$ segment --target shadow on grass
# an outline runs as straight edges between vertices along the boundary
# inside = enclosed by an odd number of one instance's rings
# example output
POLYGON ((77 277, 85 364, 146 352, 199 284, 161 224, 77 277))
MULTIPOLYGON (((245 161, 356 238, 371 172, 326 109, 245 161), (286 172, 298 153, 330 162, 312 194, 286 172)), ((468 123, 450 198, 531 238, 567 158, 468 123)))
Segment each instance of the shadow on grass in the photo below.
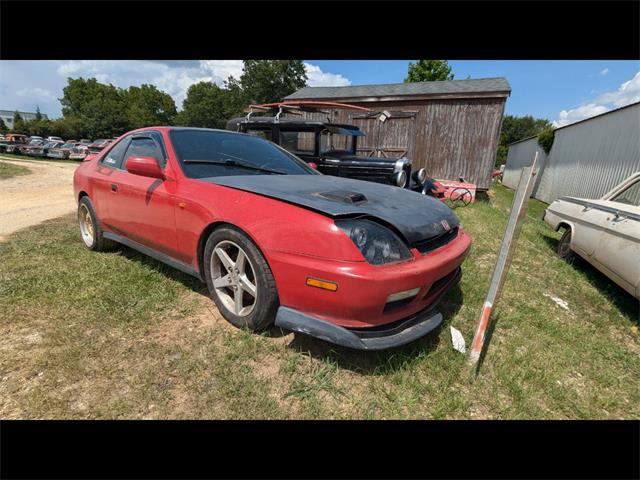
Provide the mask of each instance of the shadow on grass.
MULTIPOLYGON (((604 295, 609 298, 619 311, 623 315, 632 322, 640 325, 640 302, 588 262, 578 255, 574 254, 567 262, 573 266, 591 285, 597 289, 604 295)), ((546 235, 542 235, 544 241, 555 254, 560 240, 546 235)))
MULTIPOLYGON (((294 333, 294 340, 287 346, 302 354, 336 364, 341 368, 348 369, 354 372, 362 374, 383 375, 410 367, 435 350, 443 339, 441 338, 446 332, 446 328, 450 320, 461 307, 463 302, 463 294, 458 284, 441 300, 438 307, 444 318, 440 326, 423 337, 403 346, 380 351, 361 351, 339 346, 302 334, 294 333)), ((271 330, 279 330, 277 327, 271 330)), ((287 335, 291 332, 283 332, 287 335)))
MULTIPOLYGON (((446 334, 446 327, 452 317, 456 314, 463 304, 463 295, 459 284, 450 290, 438 304, 438 308, 443 316, 443 321, 440 326, 421 338, 404 346, 381 351, 360 351, 339 346, 305 335, 294 332, 294 338, 287 346, 303 354, 330 362, 359 373, 382 375, 409 367, 415 362, 434 351, 440 343, 442 335, 446 334)), ((164 264, 125 246, 119 246, 116 251, 128 259, 145 265, 200 294, 209 296, 206 284, 189 275, 164 264)), ((277 338, 290 335, 292 332, 273 326, 261 334, 268 338, 277 338)))
POLYGON ((198 293, 204 294, 208 296, 207 286, 198 279, 181 271, 167 265, 119 243, 115 250, 115 252, 130 260, 134 261, 147 266, 169 278, 182 284, 186 287, 198 293))

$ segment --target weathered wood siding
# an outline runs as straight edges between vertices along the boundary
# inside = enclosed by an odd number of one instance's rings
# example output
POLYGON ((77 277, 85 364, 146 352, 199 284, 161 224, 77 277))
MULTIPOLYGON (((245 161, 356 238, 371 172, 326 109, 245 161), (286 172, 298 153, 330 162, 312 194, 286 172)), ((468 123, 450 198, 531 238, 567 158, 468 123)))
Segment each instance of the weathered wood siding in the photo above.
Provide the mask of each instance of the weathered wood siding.
MULTIPOLYGON (((411 111, 417 113, 411 121, 390 119, 383 123, 376 120, 362 120, 356 118, 363 116, 358 112, 343 110, 335 111, 330 115, 333 122, 355 124, 365 130, 369 138, 359 138, 360 154, 372 150, 376 145, 386 147, 391 154, 395 149, 398 157, 406 148, 408 158, 412 159, 414 169, 425 167, 432 178, 456 180, 460 177, 477 184, 479 189, 488 189, 491 181, 491 174, 495 161, 506 96, 502 97, 427 99, 400 101, 360 102, 350 99, 348 103, 367 107, 375 111, 411 111)), ((307 118, 327 120, 327 114, 305 114, 307 118)), ((342 101, 332 97, 326 101, 342 101)))

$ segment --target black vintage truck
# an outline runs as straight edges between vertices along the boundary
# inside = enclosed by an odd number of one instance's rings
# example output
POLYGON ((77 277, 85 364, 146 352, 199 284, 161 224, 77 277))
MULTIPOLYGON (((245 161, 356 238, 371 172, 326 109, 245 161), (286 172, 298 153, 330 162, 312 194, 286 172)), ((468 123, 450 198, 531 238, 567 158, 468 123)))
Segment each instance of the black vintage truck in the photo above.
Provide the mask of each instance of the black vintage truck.
POLYGON ((233 118, 227 124, 227 130, 242 132, 262 137, 279 145, 308 163, 323 174, 357 179, 392 185, 413 190, 427 195, 431 187, 424 168, 412 172, 411 159, 364 156, 356 155, 358 138, 367 134, 356 126, 287 117, 282 117, 283 113, 303 112, 307 111, 316 112, 323 107, 352 108, 361 108, 348 105, 323 102, 285 102, 283 103, 251 106, 246 117, 233 118), (273 116, 254 116, 255 112, 277 113, 273 116))

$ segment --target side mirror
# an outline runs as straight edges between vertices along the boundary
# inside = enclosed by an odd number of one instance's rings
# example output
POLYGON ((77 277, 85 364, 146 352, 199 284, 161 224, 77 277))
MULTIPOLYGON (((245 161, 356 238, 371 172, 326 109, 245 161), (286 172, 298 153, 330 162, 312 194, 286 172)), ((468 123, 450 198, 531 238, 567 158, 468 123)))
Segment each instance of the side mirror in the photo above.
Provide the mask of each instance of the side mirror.
POLYGON ((127 172, 137 175, 154 178, 163 179, 165 178, 164 174, 157 160, 153 157, 129 157, 124 164, 127 172))
POLYGON ((318 165, 314 162, 308 162, 308 166, 309 166, 314 169, 316 170, 318 169, 318 165))

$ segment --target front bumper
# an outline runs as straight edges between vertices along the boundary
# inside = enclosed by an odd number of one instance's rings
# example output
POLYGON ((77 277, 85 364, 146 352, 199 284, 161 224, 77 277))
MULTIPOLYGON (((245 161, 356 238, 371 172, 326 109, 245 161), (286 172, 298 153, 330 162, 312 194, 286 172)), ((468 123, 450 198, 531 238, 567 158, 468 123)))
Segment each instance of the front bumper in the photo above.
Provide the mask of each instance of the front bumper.
POLYGON ((387 324, 371 328, 351 328, 343 327, 304 313, 288 307, 281 306, 278 310, 275 322, 276 326, 315 337, 325 341, 346 347, 361 350, 381 350, 401 346, 418 339, 435 329, 443 322, 443 316, 436 308, 437 304, 450 289, 459 282, 462 274, 459 267, 442 286, 436 299, 425 309, 406 318, 387 324))

